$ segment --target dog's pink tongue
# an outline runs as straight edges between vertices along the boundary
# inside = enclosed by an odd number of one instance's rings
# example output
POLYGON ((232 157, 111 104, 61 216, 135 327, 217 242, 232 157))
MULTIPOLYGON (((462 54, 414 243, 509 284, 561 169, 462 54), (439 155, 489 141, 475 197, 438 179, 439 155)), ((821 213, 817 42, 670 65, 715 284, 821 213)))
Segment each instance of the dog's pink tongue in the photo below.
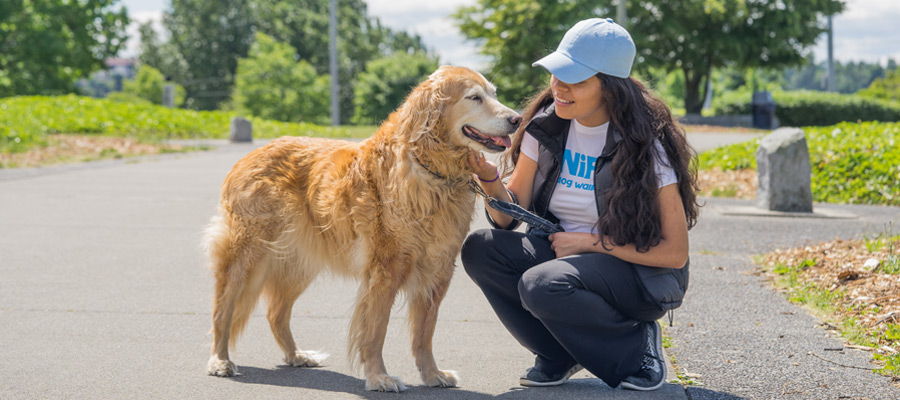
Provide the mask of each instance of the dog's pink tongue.
POLYGON ((507 148, 511 147, 511 141, 509 136, 507 135, 508 136, 496 137, 492 137, 493 142, 499 145, 507 148))

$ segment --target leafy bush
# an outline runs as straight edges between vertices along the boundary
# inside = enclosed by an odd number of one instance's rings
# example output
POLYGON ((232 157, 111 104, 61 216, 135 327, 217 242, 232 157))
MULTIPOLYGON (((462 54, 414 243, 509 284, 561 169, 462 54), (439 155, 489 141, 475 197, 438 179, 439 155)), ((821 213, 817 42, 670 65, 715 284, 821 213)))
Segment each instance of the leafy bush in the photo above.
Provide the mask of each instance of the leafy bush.
POLYGON ((288 44, 278 42, 273 38, 262 33, 256 33, 256 42, 252 45, 248 57, 240 59, 238 63, 233 101, 236 108, 244 113, 262 118, 291 122, 310 122, 323 124, 330 122, 329 95, 330 78, 326 75, 319 76, 314 67, 304 60, 297 61, 294 56, 298 52, 288 44))
MULTIPOLYGON (((129 80, 124 82, 123 93, 144 99, 154 104, 162 104, 163 91, 166 84, 164 75, 156 69, 147 65, 142 65, 138 70, 134 80, 129 80)), ((179 107, 184 103, 185 97, 185 89, 180 85, 172 83, 175 89, 174 106, 179 107)), ((121 99, 121 95, 116 97, 121 99)))
POLYGON ((900 101, 900 68, 890 71, 882 78, 875 79, 868 88, 859 91, 858 95, 871 98, 886 100, 900 101))
POLYGON ((137 94, 125 92, 112 92, 107 95, 105 99, 113 102, 124 103, 128 103, 148 105, 153 104, 152 102, 144 98, 137 95, 137 94))
POLYGON ((399 52, 391 56, 371 61, 366 66, 366 70, 360 74, 358 79, 354 86, 354 114, 351 121, 355 124, 376 124, 387 118, 389 114, 399 106, 412 89, 429 76, 438 66, 437 61, 424 54, 407 54, 399 52))
MULTIPOLYGON (((862 123, 842 123, 829 127, 805 128, 812 172, 811 182, 814 201, 836 203, 850 203, 900 205, 900 123, 883 123, 866 122, 862 123)), ((719 168, 723 170, 756 169, 756 152, 758 140, 722 147, 700 154, 699 163, 701 169, 719 168)))
MULTIPOLYGON (((152 141, 181 138, 224 138, 228 136, 230 121, 239 114, 233 112, 213 111, 197 111, 169 108, 147 104, 124 103, 107 100, 68 95, 55 97, 34 96, 30 97, 14 97, 0 99, 0 152, 11 152, 24 151, 31 147, 46 144, 46 134, 57 133, 84 133, 134 137, 138 139, 152 141)), ((347 129, 326 127, 305 123, 287 123, 250 117, 255 138, 269 138, 287 135, 298 136, 347 137, 347 129)))
MULTIPOLYGON (((860 121, 876 121, 889 122, 900 121, 900 102, 888 101, 857 96, 815 91, 776 91, 772 93, 776 105, 775 114, 779 119, 782 126, 825 126, 847 121, 855 122, 860 121)), ((751 106, 752 96, 744 92, 722 94, 713 103, 714 112, 718 115, 732 115, 751 114, 751 106)))

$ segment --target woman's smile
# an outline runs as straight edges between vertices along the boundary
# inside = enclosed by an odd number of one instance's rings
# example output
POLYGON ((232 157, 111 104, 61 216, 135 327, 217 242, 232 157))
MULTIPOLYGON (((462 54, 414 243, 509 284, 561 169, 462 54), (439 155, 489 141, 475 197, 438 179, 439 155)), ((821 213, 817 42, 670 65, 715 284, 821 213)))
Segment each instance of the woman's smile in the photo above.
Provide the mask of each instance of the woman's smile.
POLYGON ((559 98, 554 92, 554 97, 555 101, 558 106, 563 106, 570 105, 574 103, 574 101, 569 101, 559 98))

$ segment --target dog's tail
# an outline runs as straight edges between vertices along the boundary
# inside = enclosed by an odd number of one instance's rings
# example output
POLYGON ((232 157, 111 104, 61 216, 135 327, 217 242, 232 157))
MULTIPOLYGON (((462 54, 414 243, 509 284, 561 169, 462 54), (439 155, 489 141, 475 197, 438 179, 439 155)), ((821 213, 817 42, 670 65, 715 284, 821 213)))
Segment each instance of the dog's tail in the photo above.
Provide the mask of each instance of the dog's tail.
POLYGON ((266 262, 265 250, 251 244, 252 240, 242 240, 241 235, 234 232, 225 219, 217 215, 212 220, 206 231, 204 243, 210 257, 210 267, 215 277, 215 291, 213 303, 213 324, 228 324, 220 327, 229 331, 229 347, 234 348, 237 339, 242 333, 251 314, 255 308, 261 291, 265 273, 264 269, 255 264, 266 262))

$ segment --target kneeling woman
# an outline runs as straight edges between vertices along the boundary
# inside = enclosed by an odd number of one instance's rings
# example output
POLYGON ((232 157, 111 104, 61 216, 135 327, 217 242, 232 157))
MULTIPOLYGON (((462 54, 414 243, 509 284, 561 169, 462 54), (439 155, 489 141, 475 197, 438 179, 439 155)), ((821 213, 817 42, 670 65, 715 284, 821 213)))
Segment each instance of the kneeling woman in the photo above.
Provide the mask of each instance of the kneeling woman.
POLYGON ((489 220, 497 229, 476 231, 466 240, 462 252, 463 267, 484 293, 505 326, 521 344, 536 355, 535 363, 519 380, 523 386, 551 386, 561 384, 583 367, 612 387, 651 391, 661 386, 666 374, 657 319, 680 304, 688 282, 688 230, 697 220, 696 172, 690 168, 692 152, 665 104, 652 96, 640 82, 629 76, 636 49, 628 32, 611 20, 595 18, 579 22, 566 33, 557 51, 534 63, 550 71, 550 86, 534 98, 525 111, 524 123, 503 163, 509 183, 503 184, 497 166, 473 151, 469 161, 487 193, 502 200, 513 201, 564 227, 564 231, 547 236, 515 232, 516 221, 488 207, 489 220))

